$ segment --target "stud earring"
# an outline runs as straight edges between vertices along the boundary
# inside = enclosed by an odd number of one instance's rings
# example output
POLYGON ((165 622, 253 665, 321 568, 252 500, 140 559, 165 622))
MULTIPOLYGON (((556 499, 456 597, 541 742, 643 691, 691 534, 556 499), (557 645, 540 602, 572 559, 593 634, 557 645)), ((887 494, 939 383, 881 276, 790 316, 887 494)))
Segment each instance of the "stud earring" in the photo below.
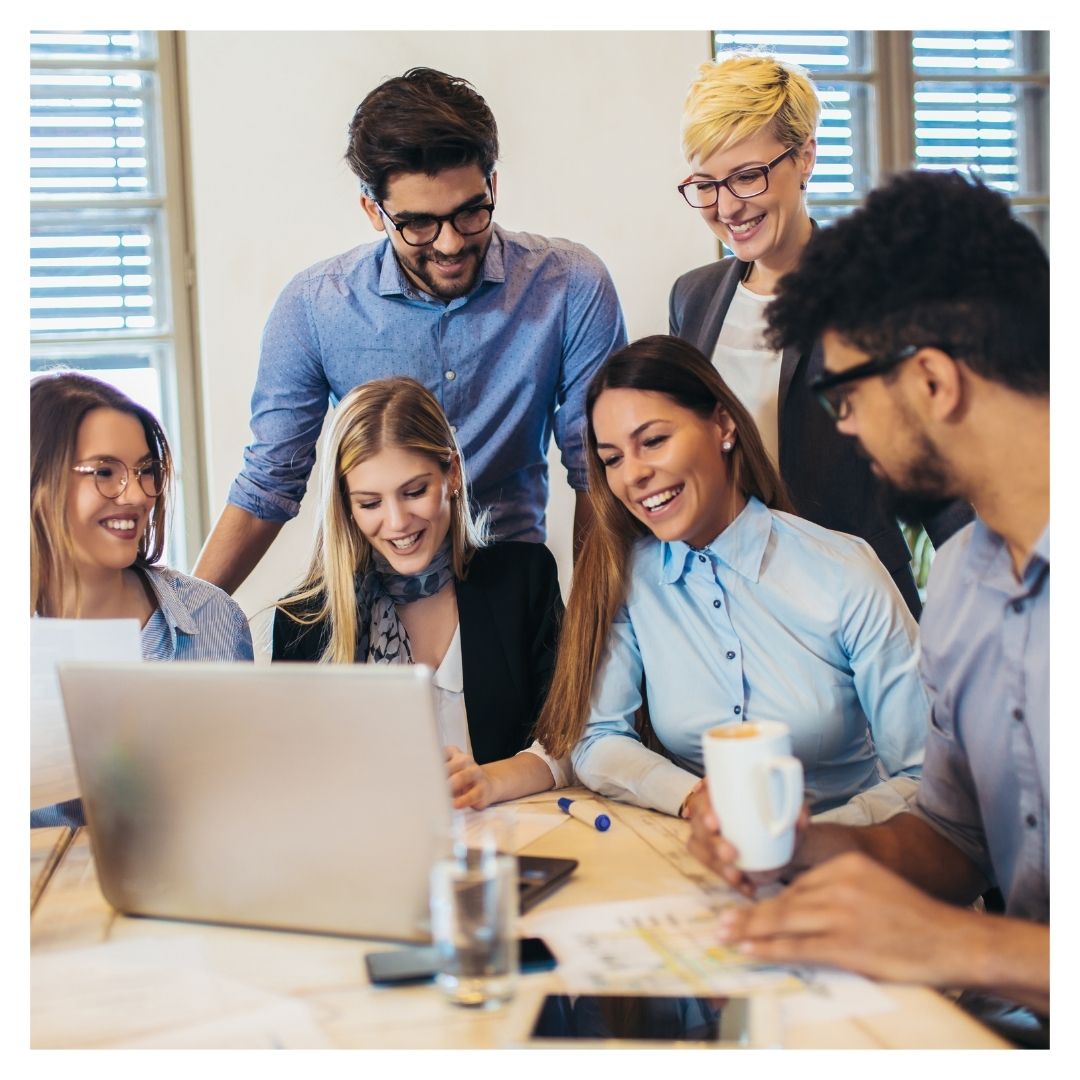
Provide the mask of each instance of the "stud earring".
POLYGON ((733 447, 733 443, 730 441, 725 441, 722 445, 722 449, 726 452, 730 452, 733 447))
POLYGON ((805 191, 807 186, 806 181, 802 181, 800 184, 800 190, 804 190, 805 191))

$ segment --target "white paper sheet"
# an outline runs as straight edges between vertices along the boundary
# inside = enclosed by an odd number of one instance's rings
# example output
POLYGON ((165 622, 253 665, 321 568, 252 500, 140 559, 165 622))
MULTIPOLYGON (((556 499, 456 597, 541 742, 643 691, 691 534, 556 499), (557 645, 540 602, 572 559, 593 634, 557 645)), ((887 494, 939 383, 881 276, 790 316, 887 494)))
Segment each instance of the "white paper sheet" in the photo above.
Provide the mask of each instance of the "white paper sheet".
POLYGON ((86 1047, 157 1047, 322 1048, 330 1045, 303 1002, 259 989, 205 970, 202 945, 185 940, 147 939, 122 942, 111 942, 87 948, 34 954, 31 963, 31 1045, 35 1048, 86 1047))
POLYGON ((558 958, 560 978, 571 992, 611 992, 671 995, 706 995, 753 992, 759 990, 797 990, 804 984, 789 969, 759 965, 717 942, 715 929, 718 906, 696 897, 678 896, 641 901, 630 901, 533 912, 522 918, 527 935, 543 937, 558 958))
POLYGON ((798 992, 783 996, 779 1001, 780 1020, 783 1027, 807 1024, 818 1024, 841 1019, 891 1011, 898 1006, 875 983, 859 975, 845 972, 818 968, 800 972, 806 987, 798 992))
POLYGON ((827 969, 758 964, 717 942, 715 930, 718 911, 730 903, 742 903, 737 897, 725 900, 677 896, 643 901, 630 901, 530 913, 522 918, 523 933, 543 937, 558 958, 560 977, 570 993, 631 993, 669 995, 697 995, 775 993, 782 1030, 790 1026, 819 1023, 892 1010, 897 1005, 873 982, 854 974, 827 969))
POLYGON ((135 619, 116 620, 31 618, 31 681, 30 702, 31 724, 31 808, 76 797, 78 790, 56 669, 60 661, 139 661, 141 657, 139 625, 135 619))
POLYGON ((470 846, 482 846, 482 839, 487 829, 494 829, 496 836, 504 827, 509 838, 501 848, 517 853, 541 836, 564 824, 569 818, 560 812, 552 813, 518 810, 509 806, 496 806, 480 811, 468 811, 464 818, 466 843, 470 846))

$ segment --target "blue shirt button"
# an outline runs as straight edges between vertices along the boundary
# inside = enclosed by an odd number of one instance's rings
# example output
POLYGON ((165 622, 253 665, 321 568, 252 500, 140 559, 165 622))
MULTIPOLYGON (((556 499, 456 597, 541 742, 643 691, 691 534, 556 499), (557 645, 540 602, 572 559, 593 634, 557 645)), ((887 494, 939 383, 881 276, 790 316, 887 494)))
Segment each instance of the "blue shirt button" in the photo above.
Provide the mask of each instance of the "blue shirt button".
POLYGON ((1019 614, 1023 613, 1024 607, 1023 602, 1019 600, 1012 602, 1012 609, 1014 613, 1019 614))
POLYGON ((1023 710, 1019 708, 1015 708, 1012 713, 1013 719, 1021 723, 1024 719, 1024 714, 1023 710))
POLYGON ((701 554, 698 555, 698 560, 703 563, 707 561, 705 556, 701 554))
POLYGON ((718 599, 714 599, 713 604, 714 608, 719 608, 722 606, 722 602, 718 599))
POLYGON ((741 706, 735 706, 734 709, 734 713, 737 715, 741 714, 741 706))
POLYGON ((730 660, 734 660, 737 654, 733 651, 728 651, 726 654, 726 658, 730 660))
POLYGON ((1034 828, 1038 825, 1037 818, 1032 814, 1028 814, 1025 820, 1026 824, 1029 828, 1034 828))

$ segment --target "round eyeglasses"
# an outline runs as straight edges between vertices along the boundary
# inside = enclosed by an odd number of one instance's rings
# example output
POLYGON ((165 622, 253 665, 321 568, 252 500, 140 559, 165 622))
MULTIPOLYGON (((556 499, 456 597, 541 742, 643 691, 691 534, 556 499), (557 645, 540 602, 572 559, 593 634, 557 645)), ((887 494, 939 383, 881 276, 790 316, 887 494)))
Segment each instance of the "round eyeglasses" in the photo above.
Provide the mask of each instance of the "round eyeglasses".
MULTIPOLYGON (((464 237, 482 233, 491 223, 495 206, 493 199, 487 203, 462 207, 447 215, 414 215, 403 221, 396 221, 381 204, 377 204, 384 217, 398 232, 407 245, 418 247, 434 243, 440 234, 444 223, 449 221, 456 232, 464 237)), ((491 195, 490 180, 488 186, 489 198, 491 195)))
POLYGON ((126 489, 132 472, 135 476, 141 489, 149 498, 157 498, 163 492, 165 476, 164 468, 161 462, 157 459, 138 465, 131 470, 120 460, 105 458, 92 463, 86 463, 73 466, 73 471, 81 474, 93 476, 96 488, 103 497, 116 500, 126 489))
POLYGON ((768 163, 744 167, 724 178, 716 180, 696 179, 689 178, 676 187, 690 207, 699 209, 708 208, 717 204, 721 187, 725 188, 738 199, 748 199, 765 193, 768 189, 770 171, 797 151, 798 147, 791 147, 768 163))

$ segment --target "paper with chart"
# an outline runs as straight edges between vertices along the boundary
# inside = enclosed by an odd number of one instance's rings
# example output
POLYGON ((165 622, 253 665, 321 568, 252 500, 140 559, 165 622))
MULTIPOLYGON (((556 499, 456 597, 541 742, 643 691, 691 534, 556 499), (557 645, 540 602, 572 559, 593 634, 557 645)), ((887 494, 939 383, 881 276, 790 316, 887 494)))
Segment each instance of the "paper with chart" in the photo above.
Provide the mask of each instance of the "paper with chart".
POLYGON ((562 981, 576 992, 613 992, 667 995, 703 995, 750 992, 758 989, 797 990, 805 984, 788 969, 759 965, 717 942, 715 927, 719 907, 695 897, 679 896, 651 900, 608 903, 529 914, 524 921, 529 935, 543 937, 558 958, 562 981))
POLYGON ((656 812, 609 804, 608 812, 642 839, 680 873, 695 884, 711 901, 719 902, 732 896, 730 888, 718 877, 707 870, 688 850, 687 843, 690 831, 689 821, 656 812))
POLYGON ((847 973, 759 964, 720 944, 716 938, 716 915, 733 899, 717 902, 682 895, 642 901, 618 902, 530 913, 522 919, 525 934, 542 937, 557 956, 561 980, 570 993, 619 993, 684 996, 742 995, 763 992, 778 993, 789 1022, 818 1022, 891 1010, 896 1006, 873 982, 847 973))

